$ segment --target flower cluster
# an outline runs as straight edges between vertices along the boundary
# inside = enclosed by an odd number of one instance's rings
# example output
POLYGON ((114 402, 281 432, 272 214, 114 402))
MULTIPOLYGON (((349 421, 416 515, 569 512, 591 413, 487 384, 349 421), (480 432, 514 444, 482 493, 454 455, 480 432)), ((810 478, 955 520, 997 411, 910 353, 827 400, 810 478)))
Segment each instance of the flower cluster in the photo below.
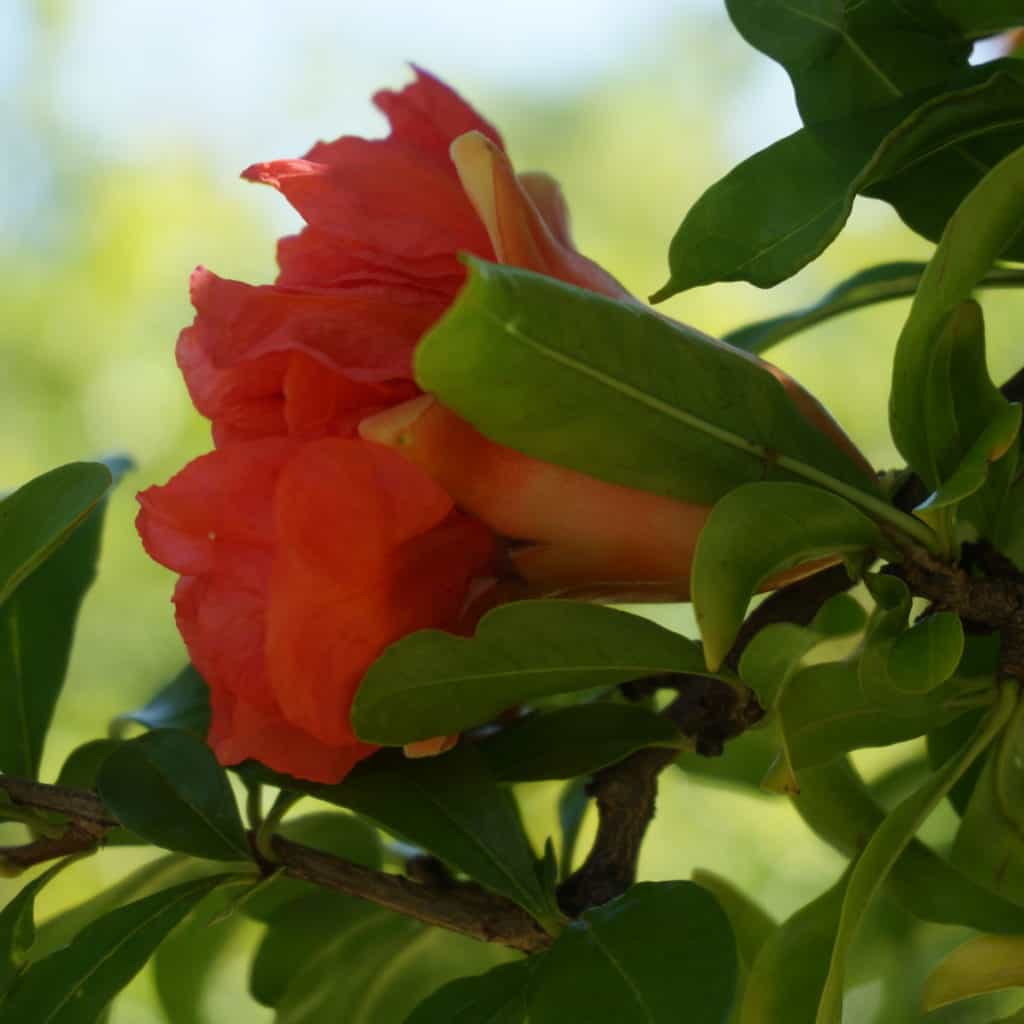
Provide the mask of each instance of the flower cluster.
MULTIPOLYGON (((273 285, 252 287, 197 268, 190 284, 196 319, 179 337, 176 356, 196 408, 211 421, 215 450, 191 462, 168 483, 142 492, 138 528, 150 556, 181 575, 174 594, 177 622, 194 664, 212 688, 211 746, 224 764, 255 758, 278 770, 318 781, 336 781, 374 749, 354 736, 348 715, 360 678, 385 645, 425 626, 465 633, 496 602, 540 594, 604 595, 638 592, 685 599, 693 549, 708 509, 603 482, 496 445, 418 388, 411 367, 416 343, 454 300, 466 276, 459 253, 524 267, 626 302, 634 301, 612 277, 572 248, 565 203, 555 182, 544 174, 514 174, 497 131, 440 81, 419 70, 413 85, 374 97, 392 125, 387 139, 346 138, 316 145, 302 158, 253 165, 242 176, 277 188, 307 222, 301 232, 278 243, 279 276, 273 285)), ((782 380, 803 412, 842 443, 848 443, 809 397, 786 377, 782 380)), ((448 742, 441 737, 412 752, 433 753, 448 742)))

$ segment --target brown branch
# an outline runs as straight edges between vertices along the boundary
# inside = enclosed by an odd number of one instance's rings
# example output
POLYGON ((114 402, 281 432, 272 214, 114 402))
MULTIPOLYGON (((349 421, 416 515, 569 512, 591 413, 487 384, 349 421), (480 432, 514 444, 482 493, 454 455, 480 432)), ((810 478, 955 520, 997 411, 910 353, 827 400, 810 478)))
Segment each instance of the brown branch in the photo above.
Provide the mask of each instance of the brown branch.
MULTIPOLYGON (((483 941, 499 943, 526 953, 540 951, 553 940, 527 912, 516 904, 473 883, 459 882, 439 876, 428 884, 397 875, 371 870, 276 835, 272 840, 276 863, 260 862, 267 872, 281 868, 291 877, 363 899, 418 920, 483 941)), ((100 847, 107 832, 121 823, 94 793, 0 775, 0 789, 6 792, 17 806, 59 813, 68 819, 61 835, 41 838, 20 846, 0 848, 0 866, 20 869, 100 847)))

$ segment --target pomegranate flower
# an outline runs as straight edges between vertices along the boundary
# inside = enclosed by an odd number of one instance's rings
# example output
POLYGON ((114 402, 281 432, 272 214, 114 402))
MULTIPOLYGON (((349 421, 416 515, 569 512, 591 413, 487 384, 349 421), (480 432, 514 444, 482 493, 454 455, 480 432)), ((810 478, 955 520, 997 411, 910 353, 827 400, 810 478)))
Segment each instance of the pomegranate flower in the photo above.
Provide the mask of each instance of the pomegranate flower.
MULTIPOLYGON (((176 356, 196 408, 211 421, 215 449, 190 463, 167 483, 140 493, 139 533, 150 556, 181 575, 174 594, 177 623, 194 663, 211 687, 211 746, 225 765, 253 757, 277 770, 318 781, 334 782, 375 749, 354 736, 348 714, 361 677, 386 645, 419 628, 470 632, 482 613, 500 601, 545 594, 685 598, 695 540, 710 509, 604 482, 496 445, 416 386, 411 359, 419 339, 453 302, 465 278, 459 252, 527 268, 625 302, 635 302, 610 275, 572 248, 565 202, 554 180, 542 174, 515 175, 497 131, 440 81, 419 70, 413 85, 374 97, 392 125, 389 137, 375 141, 349 137, 315 145, 302 159, 255 164, 242 177, 277 188, 306 220, 304 229, 278 243, 279 276, 273 285, 252 286, 197 269, 190 284, 196 319, 179 337, 176 356)), ((778 373, 799 410, 857 460, 857 451, 811 397, 778 373)), ((413 746, 412 754, 437 753, 452 741, 442 738, 413 746)))

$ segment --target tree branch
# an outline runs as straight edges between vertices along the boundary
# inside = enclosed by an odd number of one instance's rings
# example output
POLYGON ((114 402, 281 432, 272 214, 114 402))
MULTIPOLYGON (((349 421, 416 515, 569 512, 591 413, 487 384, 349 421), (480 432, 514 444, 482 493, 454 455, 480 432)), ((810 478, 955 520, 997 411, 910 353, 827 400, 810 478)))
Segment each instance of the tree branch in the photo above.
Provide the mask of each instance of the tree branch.
MULTIPOLYGON (((266 872, 281 869, 291 877, 360 898, 429 924, 483 941, 499 943, 527 954, 541 950, 551 944, 552 939, 522 907, 473 883, 441 880, 429 885, 400 876, 375 871, 277 835, 271 840, 276 861, 272 863, 257 859, 266 872)), ((69 819, 59 836, 42 838, 17 847, 0 848, 0 865, 20 869, 101 846, 106 832, 121 824, 94 793, 39 783, 0 774, 0 790, 5 791, 16 805, 58 813, 69 819)))

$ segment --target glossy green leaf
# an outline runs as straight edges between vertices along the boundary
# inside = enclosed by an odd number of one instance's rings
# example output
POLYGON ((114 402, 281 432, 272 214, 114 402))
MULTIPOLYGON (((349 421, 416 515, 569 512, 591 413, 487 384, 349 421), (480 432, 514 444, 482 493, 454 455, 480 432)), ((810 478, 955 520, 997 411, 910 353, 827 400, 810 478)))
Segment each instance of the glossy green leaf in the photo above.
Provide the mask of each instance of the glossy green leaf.
POLYGON ((654 746, 682 748, 690 743, 667 718, 641 706, 601 702, 557 709, 549 712, 532 714, 484 739, 478 745, 496 780, 514 782, 569 778, 590 774, 605 766, 621 760, 636 750, 654 746))
MULTIPOLYGON (((329 811, 322 811, 286 821, 279 831, 286 838, 368 868, 380 869, 382 861, 382 853, 380 840, 375 828, 353 815, 329 811)), ((281 876, 269 879, 241 905, 240 910, 248 916, 266 923, 274 913, 287 903, 308 896, 314 891, 309 883, 281 876)))
POLYGON ((106 759, 100 769, 97 786, 100 796, 124 826, 158 846, 206 858, 221 860, 249 859, 250 852, 243 825, 226 775, 207 746, 190 734, 176 730, 159 730, 124 743, 106 759))
POLYGON ((0 770, 26 778, 37 777, 45 739, 65 679, 79 606, 94 577, 99 548, 105 503, 100 498, 110 483, 110 473, 106 466, 87 464, 92 495, 100 495, 62 543, 17 588, 0 609, 0 770))
POLYGON ((793 483, 756 483, 737 488, 716 504, 700 535, 694 557, 691 588, 696 617, 702 633, 707 663, 713 670, 722 664, 741 626, 751 597, 769 577, 818 559, 841 556, 853 558, 881 544, 881 534, 876 524, 843 498, 826 490, 793 483))
POLYGON ((423 998, 448 980, 491 967, 513 956, 506 950, 434 928, 355 899, 332 893, 314 893, 284 906, 268 920, 268 931, 256 953, 250 977, 251 992, 260 1002, 277 1008, 276 1024, 335 1024, 340 1021, 401 1021, 423 998))
POLYGON ((988 477, 991 464, 1004 455, 1018 435, 1021 427, 1022 407, 1015 403, 1004 407, 968 448, 957 468, 949 478, 917 508, 921 511, 926 509, 935 510, 958 504, 981 488, 988 477))
POLYGON ((949 1004, 978 995, 1014 987, 1024 987, 1024 936, 982 935, 969 940, 952 951, 932 972, 925 983, 922 998, 923 1010, 928 1012, 949 1004))
POLYGON ((456 302, 416 349, 417 382, 489 437, 529 455, 616 483, 706 506, 745 481, 828 476, 858 492, 875 495, 876 482, 835 443, 799 413, 780 382, 758 362, 686 326, 669 321, 635 304, 612 300, 524 270, 472 261, 469 281, 456 302))
POLYGON ((55 864, 24 885, 0 911, 0 1004, 27 963, 36 937, 35 918, 35 899, 41 889, 70 862, 65 860, 55 864))
POLYGON ((423 630, 409 635, 388 648, 371 667, 360 686, 351 713, 357 734, 366 741, 394 745, 456 732, 488 721, 507 708, 541 697, 611 685, 662 672, 706 672, 699 647, 690 640, 642 618, 609 607, 565 601, 520 601, 495 608, 482 619, 471 639, 436 630, 423 630))
POLYGON ((735 945, 728 919, 711 893, 689 881, 636 884, 620 897, 586 912, 566 929, 536 965, 531 983, 529 1024, 562 1024, 566 1021, 613 1021, 620 1024, 678 1024, 681 1006, 686 1007, 687 1024, 721 1024, 727 1017, 733 1001, 737 965, 735 945))
POLYGON ((676 760, 676 766, 686 774, 695 776, 703 781, 759 791, 762 781, 777 755, 779 745, 776 729, 770 724, 748 730, 739 736, 728 741, 722 754, 714 757, 703 756, 693 752, 684 752, 676 760))
MULTIPOLYGON (((893 866, 887 880, 887 891, 907 912, 922 920, 948 925, 960 925, 986 931, 1012 934, 1024 930, 1024 910, 975 883, 919 840, 912 839, 893 866)), ((807 825, 820 837, 846 856, 856 856, 885 818, 885 813, 845 756, 798 772, 799 792, 792 795, 794 806, 807 825)))
POLYGON ((256 765, 246 766, 247 775, 294 791, 303 792, 360 814, 392 833, 431 852, 482 885, 513 900, 553 928, 555 920, 548 896, 541 886, 535 870, 536 859, 525 834, 512 793, 492 779, 483 756, 470 744, 462 744, 441 756, 427 759, 409 760, 396 751, 383 751, 358 764, 342 782, 331 787, 276 774, 256 765))
MULTIPOLYGON (((1024 139, 1024 76, 1012 61, 1001 61, 963 73, 952 90, 927 98, 895 99, 891 105, 841 116, 834 110, 831 119, 797 131, 742 162, 698 199, 685 217, 669 247, 670 281, 651 299, 658 302, 682 290, 717 281, 742 280, 767 288, 787 279, 821 253, 843 228, 857 193, 870 194, 894 203, 913 228, 936 239, 964 196, 1007 151, 1024 139), (960 148, 968 143, 971 148, 966 160, 960 148)), ((1010 258, 1024 255, 1013 247, 1004 254, 1010 258)))
POLYGON ((925 271, 897 345, 890 398, 890 427, 898 449, 930 488, 934 489, 953 473, 972 443, 1007 404, 986 374, 980 309, 968 300, 973 289, 1019 233, 1024 213, 1024 147, 1003 158, 964 199, 948 222, 937 250, 925 271), (968 429, 957 431, 962 420, 968 429))
POLYGON ((837 930, 848 872, 833 887, 794 913, 765 941, 747 978, 739 1018, 740 1024, 794 1024, 812 1021, 828 971, 829 953, 837 930))
MULTIPOLYGON (((121 741, 110 739, 100 739, 89 741, 72 750, 62 766, 57 779, 57 785, 75 789, 95 789, 97 776, 103 763, 120 745, 121 741)), ((146 840, 122 827, 116 827, 106 832, 103 841, 105 846, 146 844, 146 840)))
POLYGON ((948 762, 922 787, 897 806, 876 829, 868 843, 853 865, 843 902, 839 926, 816 1020, 818 1024, 841 1024, 846 957, 866 910, 901 854, 923 822, 956 781, 976 758, 980 756, 1005 725, 1013 710, 1015 699, 1014 688, 1008 685, 1001 688, 999 701, 976 734, 959 754, 948 762))
POLYGON ((779 727, 794 770, 823 763, 842 753, 866 747, 886 746, 920 736, 958 716, 963 709, 954 702, 938 701, 920 708, 917 714, 895 714, 864 693, 855 666, 845 662, 828 662, 810 666, 795 674, 786 685, 777 702, 779 727))
POLYGON ((539 959, 536 955, 531 959, 498 966, 483 974, 454 980, 440 987, 407 1018, 405 1024, 513 1024, 526 1024, 528 1009, 528 990, 531 974, 539 959))
POLYGON ((1024 790, 1024 703, 1018 708, 999 744, 990 754, 982 770, 955 838, 952 855, 953 862, 966 874, 981 885, 1020 905, 1024 905, 1024 807, 1020 799, 1024 790))
POLYGON ((30 964, 5 1002, 0 1005, 0 1024, 86 1024, 94 1019, 110 1001, 138 972, 167 935, 202 899, 219 886, 236 882, 238 876, 213 876, 167 889, 115 910, 93 922, 81 931, 67 947, 30 964))
POLYGON ((590 796, 587 791, 588 780, 584 778, 577 778, 570 781, 562 791, 558 801, 558 815, 561 832, 561 842, 558 859, 563 879, 568 876, 573 868, 574 856, 580 832, 590 800, 590 796))
MULTIPOLYGON (((901 298, 910 298, 915 293, 926 263, 903 261, 879 265, 857 273, 833 288, 815 303, 790 313, 752 323, 725 334, 722 341, 753 353, 762 353, 793 336, 837 316, 873 305, 901 298)), ((979 282, 978 287, 993 288, 1014 288, 1024 286, 1024 272, 1016 269, 996 267, 979 282)))
POLYGON ((210 715, 209 688, 193 665, 188 664, 143 707, 120 715, 114 721, 112 729, 116 735, 122 735, 128 723, 135 723, 149 729, 179 729, 204 739, 209 729, 210 715))
POLYGON ((953 612, 938 612, 920 621, 896 639, 888 658, 887 673, 895 688, 910 693, 925 693, 934 689, 953 675, 960 661, 964 646, 963 628, 958 617, 953 612))
POLYGON ((111 486, 113 478, 109 468, 101 463, 78 462, 59 467, 32 480, 0 501, 0 606, 4 603, 24 580, 65 542, 101 500, 111 486))
POLYGON ((896 98, 945 81, 958 69, 965 66, 971 49, 948 21, 926 4, 893 4, 883 0, 868 0, 855 4, 839 4, 810 0, 727 0, 727 8, 734 25, 749 43, 781 64, 789 74, 804 123, 828 120, 863 109, 890 103, 896 98))
POLYGON ((740 658, 739 671, 741 679, 757 693, 762 706, 769 708, 774 705, 775 698, 785 683, 805 658, 822 645, 841 638, 852 636, 863 629, 866 619, 863 607, 850 594, 842 593, 827 600, 808 627, 791 623, 773 623, 762 629, 747 643, 740 658))

